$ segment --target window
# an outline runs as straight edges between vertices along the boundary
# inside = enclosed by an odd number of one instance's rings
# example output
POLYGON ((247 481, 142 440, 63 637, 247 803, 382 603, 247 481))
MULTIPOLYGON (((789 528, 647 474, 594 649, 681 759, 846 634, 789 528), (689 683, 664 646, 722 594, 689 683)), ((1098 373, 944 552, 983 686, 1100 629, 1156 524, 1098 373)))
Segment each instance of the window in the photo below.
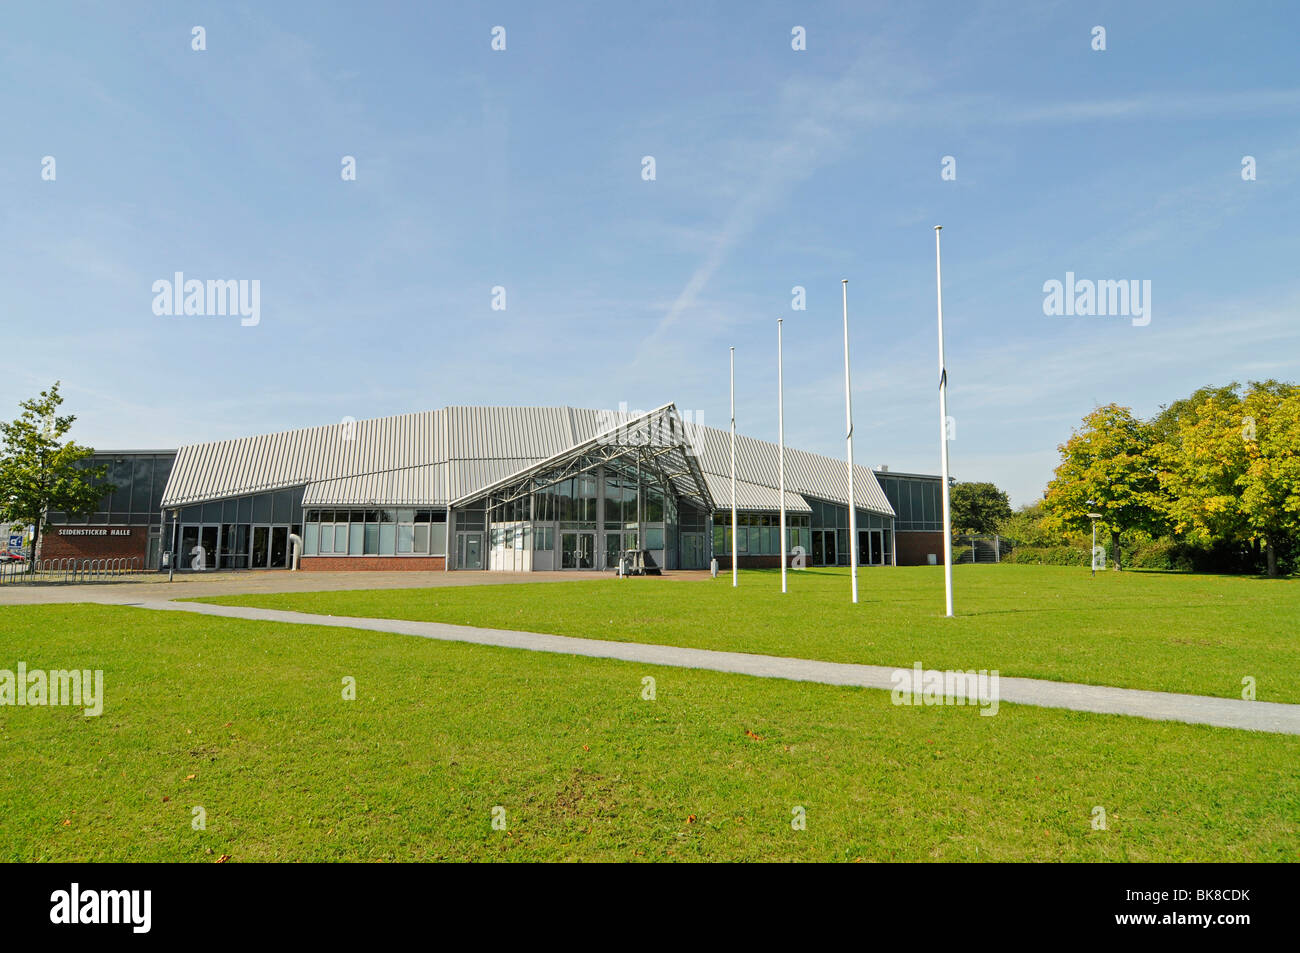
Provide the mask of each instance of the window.
POLYGON ((591 474, 582 474, 577 478, 577 485, 578 497, 576 501, 578 514, 576 518, 580 521, 593 523, 596 519, 597 500, 598 494, 596 477, 591 474))
POLYGON ((534 549, 540 551, 552 551, 554 548, 554 530, 550 527, 539 527, 534 530, 533 536, 534 544, 534 549))
POLYGON ((446 555, 447 551, 447 525, 444 517, 442 521, 433 523, 430 528, 430 547, 429 552, 433 555, 446 555))
POLYGON ((651 486, 646 488, 643 499, 644 505, 643 521, 652 523, 664 521, 664 497, 661 488, 651 486))
POLYGON ((646 548, 651 550, 664 549, 664 530, 661 528, 647 528, 645 533, 646 539, 646 548))
POLYGON ((473 529, 480 530, 484 528, 484 512, 481 508, 475 509, 457 510, 455 517, 458 529, 466 530, 473 529))
MULTIPOLYGON (((363 551, 364 525, 361 521, 354 521, 350 523, 349 532, 348 555, 362 555, 363 551)), ((357 513, 353 516, 360 517, 361 513, 357 513)))

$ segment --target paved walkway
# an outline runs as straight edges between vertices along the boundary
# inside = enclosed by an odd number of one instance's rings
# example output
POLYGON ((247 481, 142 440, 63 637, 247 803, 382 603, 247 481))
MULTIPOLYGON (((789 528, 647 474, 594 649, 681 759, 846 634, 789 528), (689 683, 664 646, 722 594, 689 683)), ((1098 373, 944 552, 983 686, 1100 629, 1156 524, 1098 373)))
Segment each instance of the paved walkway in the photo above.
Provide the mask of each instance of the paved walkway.
MULTIPOLYGON (((151 610, 178 611, 251 620, 352 628, 503 647, 629 661, 656 665, 703 669, 765 677, 892 690, 895 668, 637 643, 629 643, 426 622, 320 615, 280 610, 160 601, 131 603, 151 610)), ((1018 678, 1000 677, 1000 702, 1177 721, 1275 733, 1300 734, 1300 705, 1229 699, 1018 678)))
MULTIPOLYGON (((0 586, 0 605, 90 602, 117 604, 241 594, 376 589, 420 588, 551 582, 574 582, 613 579, 612 572, 541 571, 524 574, 513 572, 373 571, 326 572, 320 571, 257 570, 177 573, 174 583, 167 583, 165 573, 146 573, 91 583, 13 583, 0 586)), ((628 584, 654 584, 658 582, 708 579, 707 571, 674 571, 660 577, 628 578, 628 584)))

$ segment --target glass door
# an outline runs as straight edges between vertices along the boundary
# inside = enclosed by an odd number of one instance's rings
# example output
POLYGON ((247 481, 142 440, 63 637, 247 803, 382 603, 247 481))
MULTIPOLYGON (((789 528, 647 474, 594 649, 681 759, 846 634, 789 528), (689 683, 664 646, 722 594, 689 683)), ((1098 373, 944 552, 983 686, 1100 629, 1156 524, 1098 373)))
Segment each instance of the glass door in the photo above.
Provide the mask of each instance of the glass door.
POLYGON ((267 568, 268 560, 270 545, 270 526, 254 526, 252 536, 252 547, 250 563, 250 568, 267 568))
POLYGON ((457 533, 457 555, 456 568, 460 569, 475 570, 483 570, 483 533, 457 533))
POLYGON ((200 536, 200 543, 202 559, 202 565, 194 568, 210 569, 215 568, 218 552, 218 526, 202 526, 200 536))
POLYGON ((812 535, 812 553, 814 565, 832 565, 837 564, 836 535, 834 530, 813 530, 812 535))
POLYGON ((688 533, 682 535, 682 569, 704 569, 704 534, 688 533))
POLYGON ((276 526, 271 529, 270 568, 287 568, 288 537, 288 526, 276 526))
POLYGON ((562 569, 594 569, 595 532, 570 532, 561 532, 561 541, 562 569))
POLYGON ((183 525, 181 529, 179 547, 176 556, 176 565, 178 569, 191 569, 196 567, 197 554, 195 550, 199 543, 199 533, 200 527, 193 525, 183 525))

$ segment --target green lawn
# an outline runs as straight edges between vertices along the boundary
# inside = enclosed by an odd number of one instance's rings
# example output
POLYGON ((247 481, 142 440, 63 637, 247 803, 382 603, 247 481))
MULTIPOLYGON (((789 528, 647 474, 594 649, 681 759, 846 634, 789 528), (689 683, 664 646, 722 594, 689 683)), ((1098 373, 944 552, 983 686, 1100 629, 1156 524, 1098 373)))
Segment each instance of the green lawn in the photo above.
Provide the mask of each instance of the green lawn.
POLYGON ((714 581, 602 578, 584 582, 220 597, 204 601, 342 615, 429 620, 623 641, 645 642, 904 667, 918 661, 935 669, 997 669, 1001 674, 1227 697, 1241 697, 1243 677, 1255 678, 1258 700, 1300 702, 1300 581, 1140 572, 1101 572, 1092 580, 1086 569, 982 564, 955 568, 956 619, 944 619, 942 571, 931 567, 860 570, 860 604, 850 605, 847 569, 789 572, 789 593, 779 593, 779 572, 743 572, 740 589, 732 589, 729 575, 714 581))
MULTIPOLYGON (((1300 738, 1007 705, 991 718, 970 707, 895 708, 888 693, 433 641, 357 630, 266 624, 117 607, 79 605, 4 608, 0 668, 101 668, 105 674, 106 710, 96 719, 67 708, 0 707, 0 860, 376 860, 489 859, 1008 860, 1294 860, 1300 847, 1300 738), (657 678, 657 699, 641 700, 642 677, 657 678), (1090 821, 1097 805, 1107 812, 1108 830, 1093 830, 1090 821), (356 678, 357 700, 341 699, 343 676, 356 678), (207 811, 207 830, 190 828, 195 805, 207 811), (491 811, 505 808, 508 830, 492 830, 491 811), (806 809, 807 830, 791 830, 794 807, 806 809)), ((628 584, 625 593, 672 592, 688 610, 706 586, 628 584)))

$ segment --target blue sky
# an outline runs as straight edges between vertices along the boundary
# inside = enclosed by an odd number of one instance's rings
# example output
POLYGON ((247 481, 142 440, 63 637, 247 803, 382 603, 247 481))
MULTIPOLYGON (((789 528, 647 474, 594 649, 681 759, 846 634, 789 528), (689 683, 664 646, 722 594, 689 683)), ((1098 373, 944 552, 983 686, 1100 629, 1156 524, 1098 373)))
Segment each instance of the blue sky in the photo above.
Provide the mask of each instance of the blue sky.
POLYGON ((1205 384, 1300 376, 1300 240, 1297 236, 1300 94, 1292 46, 1300 21, 1295 4, 968 3, 350 4, 227 2, 15 5, 0 39, 1 282, 7 365, 0 387, 0 415, 59 378, 80 440, 102 448, 155 447, 459 404, 492 403, 648 408, 668 401, 726 428, 728 345, 737 346, 738 429, 776 438, 775 319, 785 318, 787 442, 837 456, 844 451, 840 278, 849 278, 857 461, 907 471, 938 472, 938 431, 933 224, 942 224, 953 475, 999 483, 1018 505, 1039 497, 1073 425, 1096 404, 1117 401, 1145 415, 1205 384), (1077 277, 1152 281, 1152 323, 1136 328, 1128 318, 1043 315, 1044 281, 1077 277), (152 284, 179 271, 188 278, 260 280, 261 323, 244 328, 236 316, 155 316, 152 284), (807 288, 807 311, 791 310, 793 286, 807 288), (342 156, 356 157, 356 181, 340 178, 342 156), (791 50, 793 26, 806 28, 807 50, 791 50), (1106 27, 1106 51, 1091 49, 1093 26, 1106 27), (204 26, 207 50, 190 49, 193 26, 204 26), (495 25, 506 27, 506 51, 490 49, 495 25), (940 179, 943 156, 956 158, 956 180, 940 179), (1244 155, 1256 157, 1257 180, 1242 180, 1244 155), (493 286, 506 288, 506 310, 491 309, 493 286), (55 158, 55 181, 41 179, 43 157, 55 158), (645 155, 655 157, 655 181, 642 180, 645 155))

